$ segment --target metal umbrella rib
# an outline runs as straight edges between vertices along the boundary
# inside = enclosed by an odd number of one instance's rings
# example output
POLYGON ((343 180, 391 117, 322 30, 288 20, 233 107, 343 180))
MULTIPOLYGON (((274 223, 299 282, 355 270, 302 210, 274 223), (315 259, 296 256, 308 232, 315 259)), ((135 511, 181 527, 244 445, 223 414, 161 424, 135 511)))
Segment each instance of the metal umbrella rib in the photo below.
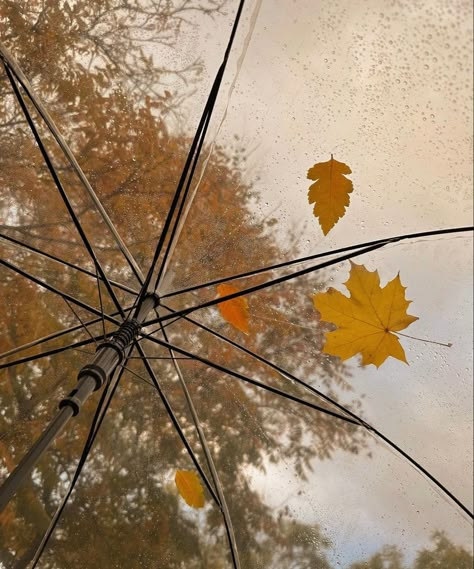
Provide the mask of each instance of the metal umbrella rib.
MULTIPOLYGON (((0 360, 25 350, 56 339, 68 334, 72 334, 80 330, 84 326, 80 324, 68 328, 57 331, 12 349, 5 352, 0 355, 0 360)), ((95 319, 84 322, 85 327, 92 326, 102 321, 103 315, 95 319)), ((0 364, 0 370, 2 366, 7 367, 12 365, 16 365, 17 361, 12 361, 5 364, 0 364)), ((72 348, 75 344, 70 344, 59 349, 62 350, 72 348)), ((118 311, 108 315, 112 318, 118 316, 119 312, 118 311)), ((129 307, 124 310, 127 314, 133 307, 129 307)), ((96 339, 100 339, 98 335, 96 339)))
POLYGON ((272 386, 238 372, 229 369, 215 362, 213 362, 197 354, 194 354, 175 345, 146 334, 142 334, 143 339, 150 341, 161 346, 177 352, 192 359, 194 359, 210 367, 222 372, 251 385, 255 386, 284 398, 298 403, 303 406, 311 408, 325 414, 354 425, 359 425, 360 421, 351 418, 311 402, 272 386))
POLYGON ((163 299, 195 291, 231 281, 254 276, 267 272, 288 267, 299 264, 305 263, 309 261, 358 249, 363 249, 374 246, 384 246, 408 240, 467 232, 474 232, 474 226, 440 229, 394 236, 348 246, 287 261, 241 273, 217 279, 204 283, 195 285, 164 294, 163 299))
MULTIPOLYGON (((0 234, 0 238, 15 245, 21 249, 28 250, 40 256, 50 259, 70 268, 87 275, 97 280, 102 280, 102 277, 94 272, 69 262, 56 256, 41 250, 17 239, 5 234, 0 234)), ((137 291, 134 289, 116 281, 109 279, 109 281, 112 286, 129 293, 136 295, 137 291)))
POLYGON ((73 223, 77 230, 86 249, 94 263, 101 278, 104 282, 108 292, 117 309, 124 315, 120 304, 90 243, 67 195, 64 189, 46 148, 42 141, 37 129, 33 122, 22 96, 17 86, 14 78, 7 64, 3 64, 14 92, 27 121, 45 161, 52 178, 62 198, 73 223))
MULTIPOLYGON (((226 528, 233 563, 236 568, 240 569, 240 562, 235 535, 235 531, 221 482, 202 426, 181 369, 171 347, 170 346, 169 351, 189 409, 198 434, 199 438, 217 493, 226 528)), ((166 342, 169 342, 165 328, 162 325, 161 331, 166 342)))
POLYGON ((118 245, 138 279, 143 276, 139 267, 116 230, 106 211, 94 191, 74 156, 69 146, 55 124, 52 118, 40 100, 35 94, 28 80, 13 56, 4 45, 0 42, 0 55, 6 68, 14 74, 24 89, 36 109, 43 119, 79 178, 84 187, 87 191, 112 234, 118 245))
MULTIPOLYGON (((364 428, 382 440, 399 454, 424 475, 428 478, 442 491, 445 496, 453 501, 469 518, 474 519, 474 515, 464 503, 458 498, 430 472, 392 440, 379 430, 352 411, 318 389, 309 384, 265 358, 217 332, 197 321, 186 316, 180 317, 192 323, 220 340, 225 342, 279 373, 284 378, 294 382, 301 386, 306 390, 327 402, 347 415, 350 423, 352 422, 350 418, 355 419, 354 423, 364 428)), ((195 357, 198 361, 211 365, 209 361, 205 362, 190 354, 182 351, 183 355, 187 355, 187 357, 195 357)), ((249 378, 244 379, 235 374, 233 376, 248 382, 249 378)), ((163 305, 163 307, 173 313, 171 309, 163 305)), ((340 415, 334 415, 340 418, 344 417, 340 415)), ((278 394, 285 396, 282 392, 278 394)), ((257 386, 262 387, 263 383, 257 386)), ((228 373, 233 374, 228 369, 228 373)))
MULTIPOLYGON (((60 290, 10 262, 0 259, 0 264, 21 276, 49 291, 69 301, 93 314, 98 315, 102 320, 102 316, 111 322, 118 324, 118 320, 108 315, 104 315, 101 311, 63 291, 60 290)), ((124 310, 121 308, 117 311, 120 316, 124 316, 124 310)))

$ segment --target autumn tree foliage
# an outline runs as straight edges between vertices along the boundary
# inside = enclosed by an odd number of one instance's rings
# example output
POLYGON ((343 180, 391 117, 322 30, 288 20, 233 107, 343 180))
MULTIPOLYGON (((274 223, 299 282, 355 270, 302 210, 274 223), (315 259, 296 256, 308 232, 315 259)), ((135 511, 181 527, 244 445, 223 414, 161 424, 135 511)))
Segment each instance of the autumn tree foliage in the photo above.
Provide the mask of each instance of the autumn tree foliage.
POLYGON ((374 554, 367 560, 353 563, 349 569, 435 569, 440 567, 454 569, 471 569, 474 560, 472 554, 463 547, 455 544, 444 532, 435 531, 431 537, 431 542, 430 546, 419 549, 416 554, 414 560, 411 564, 407 564, 402 553, 398 547, 386 545, 379 551, 374 554))

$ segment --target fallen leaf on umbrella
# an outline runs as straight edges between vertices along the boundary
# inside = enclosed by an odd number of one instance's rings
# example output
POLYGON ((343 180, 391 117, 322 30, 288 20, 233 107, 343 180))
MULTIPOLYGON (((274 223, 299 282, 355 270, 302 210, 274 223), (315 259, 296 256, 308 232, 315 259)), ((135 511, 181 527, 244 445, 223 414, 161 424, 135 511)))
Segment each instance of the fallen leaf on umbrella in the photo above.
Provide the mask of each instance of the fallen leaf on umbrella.
MULTIPOLYGON (((223 318, 234 327, 245 334, 249 334, 248 303, 246 298, 242 297, 238 297, 218 304, 218 308, 223 318)), ((239 289, 231 285, 225 284, 221 284, 217 286, 217 291, 220 298, 240 291, 239 289)))
POLYGON ((346 164, 334 160, 332 155, 330 161, 315 164, 307 173, 307 178, 316 181, 309 187, 308 198, 309 204, 314 203, 313 213, 318 219, 323 232, 325 235, 331 230, 341 217, 343 217, 350 202, 349 194, 353 191, 353 183, 344 176, 351 173, 351 169, 346 164))
POLYGON ((202 508, 204 505, 204 491, 199 478, 197 474, 193 471, 177 470, 175 477, 175 483, 180 495, 186 502, 190 506, 194 508, 202 508))
POLYGON ((346 360, 360 352, 363 365, 374 364, 377 368, 390 356, 407 363, 405 353, 396 334, 419 318, 406 313, 411 301, 405 299, 405 289, 402 285, 398 275, 381 289, 378 271, 369 272, 363 265, 351 264, 350 276, 345 285, 350 294, 350 298, 331 287, 325 293, 316 293, 313 297, 313 305, 319 312, 323 321, 330 322, 337 326, 337 330, 326 333, 326 342, 323 348, 324 352, 346 360))

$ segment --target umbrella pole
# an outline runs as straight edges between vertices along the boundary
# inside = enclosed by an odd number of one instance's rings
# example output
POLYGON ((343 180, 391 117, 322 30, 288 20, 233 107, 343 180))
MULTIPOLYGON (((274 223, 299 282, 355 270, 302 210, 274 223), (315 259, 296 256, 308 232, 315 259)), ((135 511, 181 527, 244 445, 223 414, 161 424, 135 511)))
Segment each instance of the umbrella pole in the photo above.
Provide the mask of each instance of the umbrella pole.
POLYGON ((124 359, 126 348, 135 340, 147 314, 159 304, 159 297, 155 295, 146 295, 135 318, 124 321, 112 337, 98 346, 96 354, 91 363, 85 365, 78 374, 78 384, 59 404, 60 411, 11 473, 0 488, 0 513, 6 507, 24 480, 31 472, 39 460, 54 440, 64 428, 70 418, 78 414, 82 405, 94 391, 99 390, 109 378, 124 359))

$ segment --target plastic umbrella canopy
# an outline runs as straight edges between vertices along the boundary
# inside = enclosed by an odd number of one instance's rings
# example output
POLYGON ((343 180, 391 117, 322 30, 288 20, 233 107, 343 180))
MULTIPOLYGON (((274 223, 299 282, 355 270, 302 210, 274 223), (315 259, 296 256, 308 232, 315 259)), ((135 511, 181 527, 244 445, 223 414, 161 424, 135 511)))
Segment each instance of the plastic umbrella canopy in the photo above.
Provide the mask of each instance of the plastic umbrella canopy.
MULTIPOLYGON (((4 481, 56 414, 59 402, 76 386, 78 373, 145 298, 141 290, 158 293, 159 305, 148 313, 118 368, 47 449, 1 514, 1 568, 282 568, 415 569, 472 567, 472 234, 471 167, 472 8, 469 2, 313 1, 124 0, 2 3, 0 131, 2 356, 0 362, 0 475, 4 481), (354 279, 376 280, 376 270, 383 288, 399 276, 403 307, 418 320, 390 332, 403 349, 375 365, 363 344, 352 354, 331 347, 331 335, 346 328, 351 315, 369 314, 377 292, 369 293, 361 310, 354 279), (329 207, 307 193, 319 180, 343 211, 329 229, 323 220, 329 207), (345 306, 352 286, 353 300, 342 321, 328 315, 323 306, 332 297, 345 306), (178 490, 180 477, 197 484, 198 490, 178 490), (352 191, 340 197, 341 178, 352 181, 352 191), (198 495, 198 504, 189 505, 189 493, 198 495)), ((384 320, 378 333, 388 334, 391 326, 384 320)))

